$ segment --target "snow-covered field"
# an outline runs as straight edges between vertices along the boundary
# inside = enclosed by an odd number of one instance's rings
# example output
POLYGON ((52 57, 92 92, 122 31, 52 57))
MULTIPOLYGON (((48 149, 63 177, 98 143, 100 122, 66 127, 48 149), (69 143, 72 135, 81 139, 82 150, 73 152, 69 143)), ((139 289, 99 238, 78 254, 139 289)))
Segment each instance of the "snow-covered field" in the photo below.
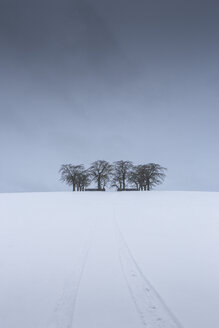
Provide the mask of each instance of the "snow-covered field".
POLYGON ((219 328, 218 308, 219 298, 219 193, 177 192, 73 193, 55 193, 0 194, 0 327, 5 328, 136 328, 144 327, 155 328, 219 328))

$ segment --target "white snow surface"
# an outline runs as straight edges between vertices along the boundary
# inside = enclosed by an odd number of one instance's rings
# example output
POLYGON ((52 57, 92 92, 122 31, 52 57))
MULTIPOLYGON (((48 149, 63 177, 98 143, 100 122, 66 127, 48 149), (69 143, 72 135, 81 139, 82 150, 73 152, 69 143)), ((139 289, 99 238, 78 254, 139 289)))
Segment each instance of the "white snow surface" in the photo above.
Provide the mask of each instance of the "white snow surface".
POLYGON ((5 328, 143 328, 219 328, 218 308, 219 298, 219 193, 193 192, 98 192, 74 193, 64 192, 62 193, 40 193, 0 194, 0 327, 5 328))

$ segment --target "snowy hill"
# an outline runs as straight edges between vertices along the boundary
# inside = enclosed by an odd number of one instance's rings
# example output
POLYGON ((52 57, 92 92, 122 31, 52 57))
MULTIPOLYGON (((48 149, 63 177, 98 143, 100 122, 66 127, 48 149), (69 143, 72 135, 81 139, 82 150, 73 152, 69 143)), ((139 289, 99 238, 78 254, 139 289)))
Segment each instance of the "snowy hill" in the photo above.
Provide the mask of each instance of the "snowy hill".
POLYGON ((0 327, 12 328, 139 328, 144 326, 151 328, 173 328, 177 327, 192 328, 219 328, 218 312, 219 290, 218 278, 219 274, 219 193, 173 192, 85 193, 67 193, 0 194, 1 217, 0 222, 0 258, 1 270, 0 291, 0 327))

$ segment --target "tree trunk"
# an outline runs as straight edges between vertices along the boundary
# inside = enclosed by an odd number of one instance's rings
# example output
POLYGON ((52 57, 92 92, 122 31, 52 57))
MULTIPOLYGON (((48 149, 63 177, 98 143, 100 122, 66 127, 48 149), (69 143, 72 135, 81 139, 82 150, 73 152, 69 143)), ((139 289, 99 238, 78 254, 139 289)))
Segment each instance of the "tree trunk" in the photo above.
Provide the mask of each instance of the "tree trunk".
POLYGON ((98 190, 101 190, 101 180, 99 175, 98 180, 98 190))
POLYGON ((150 191, 150 181, 148 179, 147 184, 147 190, 150 191))
POLYGON ((124 191, 126 186, 125 185, 125 177, 123 175, 123 189, 124 191))
POLYGON ((75 190, 75 183, 73 183, 73 193, 75 190))

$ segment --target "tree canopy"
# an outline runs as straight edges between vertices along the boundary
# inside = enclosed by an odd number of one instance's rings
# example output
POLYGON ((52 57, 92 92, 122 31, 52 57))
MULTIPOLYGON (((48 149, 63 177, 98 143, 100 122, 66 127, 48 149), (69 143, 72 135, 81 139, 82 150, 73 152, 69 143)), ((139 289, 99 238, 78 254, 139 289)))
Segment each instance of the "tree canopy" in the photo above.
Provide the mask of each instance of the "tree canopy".
POLYGON ((135 165, 130 161, 126 160, 117 161, 112 164, 104 160, 98 160, 94 162, 86 170, 83 164, 76 165, 70 164, 63 164, 58 172, 61 174, 60 180, 68 185, 71 185, 73 191, 86 191, 88 186, 93 183, 96 184, 96 188, 90 189, 89 190, 105 191, 106 186, 108 185, 115 188, 119 191, 134 190, 138 191, 142 190, 149 191, 158 185, 162 184, 166 176, 165 172, 167 169, 156 163, 152 163, 135 165))

